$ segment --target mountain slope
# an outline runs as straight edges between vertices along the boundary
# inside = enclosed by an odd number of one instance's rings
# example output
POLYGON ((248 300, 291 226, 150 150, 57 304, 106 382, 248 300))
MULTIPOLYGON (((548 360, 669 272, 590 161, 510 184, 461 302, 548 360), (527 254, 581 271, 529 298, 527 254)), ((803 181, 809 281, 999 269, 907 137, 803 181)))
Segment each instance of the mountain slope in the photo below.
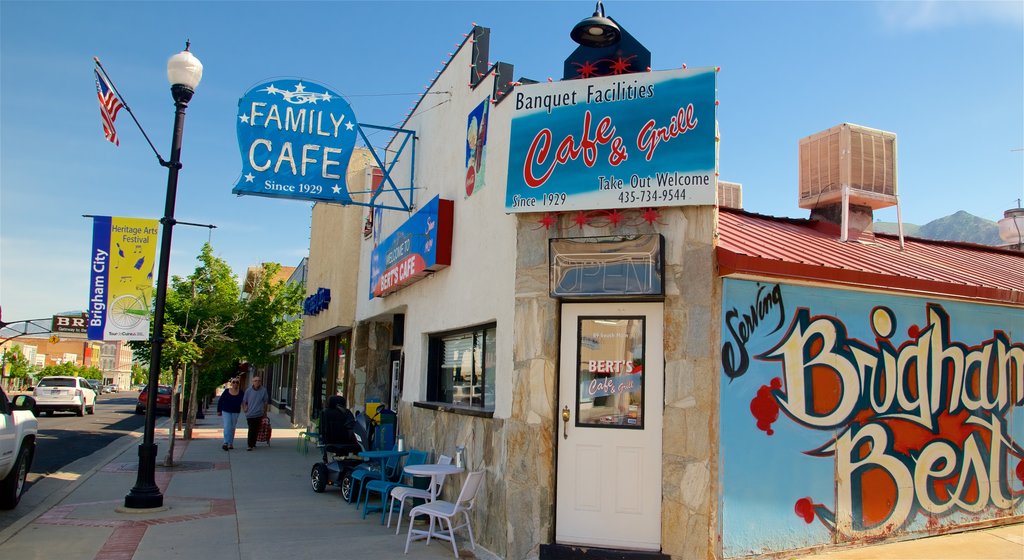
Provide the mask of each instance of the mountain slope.
MULTIPOLYGON (((961 210, 951 215, 931 221, 922 226, 904 223, 904 235, 936 240, 961 241, 996 246, 1003 243, 999 236, 998 226, 995 222, 983 219, 961 210)), ((874 232, 897 234, 897 224, 893 222, 874 222, 874 232)))

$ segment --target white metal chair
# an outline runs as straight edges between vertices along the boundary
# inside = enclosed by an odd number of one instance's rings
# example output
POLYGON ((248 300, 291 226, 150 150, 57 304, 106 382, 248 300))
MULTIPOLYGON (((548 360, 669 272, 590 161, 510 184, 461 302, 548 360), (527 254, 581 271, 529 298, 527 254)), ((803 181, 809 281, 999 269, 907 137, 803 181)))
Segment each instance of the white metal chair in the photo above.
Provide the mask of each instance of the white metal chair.
MULTIPOLYGON (((400 508, 398 514, 398 521, 395 535, 399 534, 402 516, 404 511, 404 504, 405 500, 418 499, 429 500, 431 493, 431 488, 416 488, 409 486, 402 486, 392 488, 388 505, 388 512, 387 527, 390 528, 391 518, 394 500, 400 502, 400 508)), ((440 475, 436 477, 436 482, 433 495, 439 496, 447 475, 440 475)), ((452 458, 446 455, 440 455, 436 463, 442 465, 450 465, 452 462, 452 458)))
POLYGON ((441 500, 437 500, 414 507, 410 512, 410 519, 405 550, 406 555, 412 538, 414 518, 420 515, 429 515, 428 530, 423 532, 426 536, 428 546, 432 537, 436 536, 441 539, 448 540, 452 543, 454 555, 458 560, 458 552, 455 540, 454 531, 465 526, 468 532, 471 546, 475 551, 475 542, 472 531, 470 515, 478 492, 484 477, 484 471, 473 471, 468 474, 457 499, 454 503, 441 500), (460 514, 464 517, 464 523, 457 525, 453 525, 453 519, 460 514), (439 529, 442 533, 435 534, 434 529, 435 520, 439 522, 439 529), (440 520, 444 520, 448 527, 446 533, 440 524, 440 520))

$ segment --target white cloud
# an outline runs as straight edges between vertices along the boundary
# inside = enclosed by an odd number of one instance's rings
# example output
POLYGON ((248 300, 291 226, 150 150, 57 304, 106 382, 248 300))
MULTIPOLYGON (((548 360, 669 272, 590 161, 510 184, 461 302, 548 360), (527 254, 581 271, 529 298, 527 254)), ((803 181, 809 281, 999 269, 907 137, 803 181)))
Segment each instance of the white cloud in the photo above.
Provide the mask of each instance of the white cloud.
POLYGON ((883 1, 877 4, 882 21, 891 29, 908 31, 929 30, 975 24, 992 24, 1017 27, 1024 27, 1024 2, 1017 0, 986 2, 967 2, 932 0, 912 2, 883 1))

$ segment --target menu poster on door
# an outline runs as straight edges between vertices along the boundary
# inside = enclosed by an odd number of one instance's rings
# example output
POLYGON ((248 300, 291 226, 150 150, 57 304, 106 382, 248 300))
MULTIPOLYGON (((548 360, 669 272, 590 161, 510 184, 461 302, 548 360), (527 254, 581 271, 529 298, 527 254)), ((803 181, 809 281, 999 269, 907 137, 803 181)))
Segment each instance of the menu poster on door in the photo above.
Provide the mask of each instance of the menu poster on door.
POLYGON ((634 428, 643 428, 644 332, 644 317, 610 317, 588 317, 579 319, 577 415, 577 426, 591 426, 634 428))

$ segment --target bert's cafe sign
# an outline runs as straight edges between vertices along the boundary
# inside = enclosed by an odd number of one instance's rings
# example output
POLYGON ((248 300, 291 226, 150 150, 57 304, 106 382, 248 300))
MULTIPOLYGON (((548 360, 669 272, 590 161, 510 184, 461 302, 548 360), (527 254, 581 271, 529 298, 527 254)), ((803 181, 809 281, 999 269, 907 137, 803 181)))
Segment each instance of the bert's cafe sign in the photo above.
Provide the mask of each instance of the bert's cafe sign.
POLYGON ((358 131, 358 125, 351 107, 345 99, 325 86, 309 80, 282 79, 253 86, 239 101, 236 124, 242 165, 241 176, 231 192, 240 194, 311 200, 348 204, 352 203, 345 181, 348 164, 358 131))

